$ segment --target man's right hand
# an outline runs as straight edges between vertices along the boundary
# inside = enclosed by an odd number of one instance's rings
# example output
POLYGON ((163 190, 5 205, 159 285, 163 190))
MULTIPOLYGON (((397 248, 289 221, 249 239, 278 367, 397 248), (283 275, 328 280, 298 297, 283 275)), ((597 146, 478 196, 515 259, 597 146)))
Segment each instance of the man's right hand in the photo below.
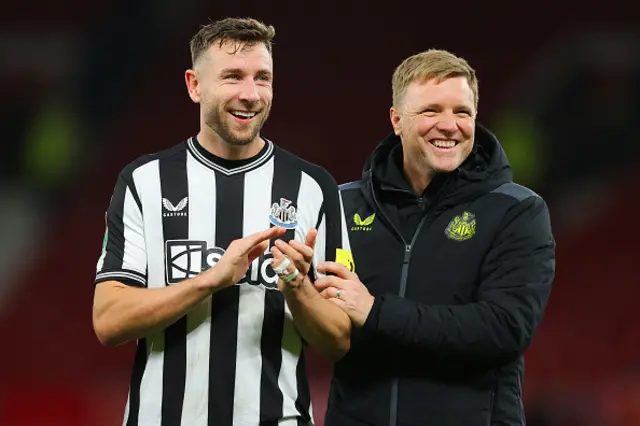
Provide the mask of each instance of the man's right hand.
POLYGON ((240 239, 235 240, 231 243, 215 266, 204 272, 197 279, 201 286, 209 288, 214 292, 236 284, 246 273, 251 263, 268 248, 268 240, 279 237, 285 233, 286 229, 279 227, 271 227, 270 229, 252 234, 240 239))

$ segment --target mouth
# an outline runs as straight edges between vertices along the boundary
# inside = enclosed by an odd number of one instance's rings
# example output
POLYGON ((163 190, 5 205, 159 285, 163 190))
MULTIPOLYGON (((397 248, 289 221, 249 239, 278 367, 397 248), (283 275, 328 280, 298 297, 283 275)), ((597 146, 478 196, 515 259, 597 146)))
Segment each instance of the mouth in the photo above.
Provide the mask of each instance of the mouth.
POLYGON ((454 148, 458 145, 459 142, 455 140, 449 139, 432 139, 428 142, 437 148, 444 150, 450 150, 454 148))
POLYGON ((254 118, 258 113, 257 111, 250 111, 232 110, 234 111, 229 111, 229 112, 233 117, 242 122, 248 122, 254 118))

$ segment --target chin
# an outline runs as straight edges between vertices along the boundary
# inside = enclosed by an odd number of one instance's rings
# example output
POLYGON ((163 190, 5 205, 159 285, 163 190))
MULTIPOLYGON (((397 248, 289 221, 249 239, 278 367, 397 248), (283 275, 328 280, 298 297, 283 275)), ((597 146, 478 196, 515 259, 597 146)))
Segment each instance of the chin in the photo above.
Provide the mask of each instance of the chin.
POLYGON ((434 165, 433 170, 435 170, 437 174, 438 173, 450 173, 456 170, 461 164, 461 162, 451 162, 453 163, 445 164, 438 164, 434 165))

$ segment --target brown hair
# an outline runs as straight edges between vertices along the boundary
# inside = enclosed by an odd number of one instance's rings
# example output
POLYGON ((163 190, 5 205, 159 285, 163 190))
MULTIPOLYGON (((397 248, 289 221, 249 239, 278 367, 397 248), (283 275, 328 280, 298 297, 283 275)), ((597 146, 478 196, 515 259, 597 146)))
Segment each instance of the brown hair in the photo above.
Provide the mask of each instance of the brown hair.
POLYGON ((431 49, 406 58, 396 69, 393 74, 392 81, 393 105, 398 107, 406 89, 412 82, 417 80, 424 81, 435 79, 439 82, 452 77, 465 77, 474 94, 475 109, 477 110, 478 106, 478 80, 474 69, 470 67, 467 61, 445 50, 431 49))
POLYGON ((190 48, 193 65, 213 43, 218 42, 220 46, 229 41, 238 42, 245 46, 251 46, 257 43, 264 43, 270 54, 272 50, 272 41, 275 35, 275 28, 262 22, 252 18, 226 18, 202 26, 198 32, 193 37, 190 42, 190 48))

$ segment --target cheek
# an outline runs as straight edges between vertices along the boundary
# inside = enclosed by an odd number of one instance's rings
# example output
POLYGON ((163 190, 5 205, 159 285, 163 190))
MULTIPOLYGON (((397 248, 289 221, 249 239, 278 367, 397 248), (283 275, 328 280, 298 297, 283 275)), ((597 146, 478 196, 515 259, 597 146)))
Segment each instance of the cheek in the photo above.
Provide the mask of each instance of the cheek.
POLYGON ((265 103, 269 103, 272 101, 273 95, 273 91, 271 87, 266 86, 264 87, 260 87, 259 89, 259 93, 260 97, 265 103))
POLYGON ((471 119, 467 119, 465 120, 461 120, 458 122, 458 126, 461 132, 465 138, 466 139, 472 138, 474 136, 475 126, 475 121, 471 119))
POLYGON ((413 122, 411 126, 412 126, 412 132, 415 132, 419 136, 426 136, 436 124, 436 121, 430 118, 421 116, 416 118, 413 122))

